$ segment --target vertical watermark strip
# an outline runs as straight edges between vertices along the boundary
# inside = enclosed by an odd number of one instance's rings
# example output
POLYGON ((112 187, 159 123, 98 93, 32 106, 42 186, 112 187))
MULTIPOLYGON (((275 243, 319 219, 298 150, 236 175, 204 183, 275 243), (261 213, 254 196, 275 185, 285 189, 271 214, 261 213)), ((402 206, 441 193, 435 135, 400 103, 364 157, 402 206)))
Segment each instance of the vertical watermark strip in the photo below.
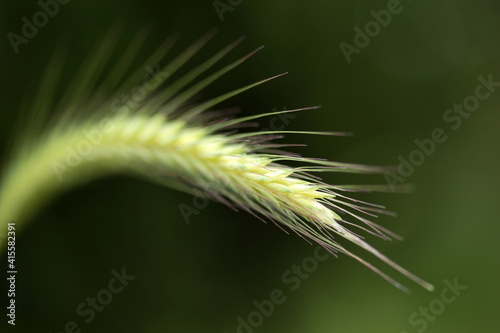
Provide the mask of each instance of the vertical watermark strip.
POLYGON ((17 275, 15 247, 15 221, 8 223, 7 253, 8 257, 7 273, 8 289, 7 293, 8 299, 7 313, 8 321, 9 325, 15 325, 16 313, 16 301, 15 297, 16 287, 16 275, 17 275))

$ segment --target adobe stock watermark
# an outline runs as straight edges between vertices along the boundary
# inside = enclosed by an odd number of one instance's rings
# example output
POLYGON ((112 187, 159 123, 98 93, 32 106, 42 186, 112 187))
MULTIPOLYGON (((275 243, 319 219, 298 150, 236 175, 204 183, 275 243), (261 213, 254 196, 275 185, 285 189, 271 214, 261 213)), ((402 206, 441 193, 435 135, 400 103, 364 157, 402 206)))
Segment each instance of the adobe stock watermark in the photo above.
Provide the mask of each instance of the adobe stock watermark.
MULTIPOLYGON (((95 319, 97 314, 103 311, 113 301, 114 297, 122 292, 128 286, 130 281, 132 281, 137 277, 127 274, 124 266, 119 273, 116 269, 111 270, 112 277, 107 284, 106 287, 97 292, 96 297, 88 297, 76 307, 75 312, 85 324, 89 324, 95 319)), ((63 330, 56 332, 59 333, 82 333, 82 324, 80 324, 76 321, 68 321, 64 326, 63 330)))
POLYGON ((16 316, 16 291, 17 293, 16 284, 17 275, 16 252, 16 224, 14 220, 8 223, 7 229, 8 231, 7 253, 8 257, 7 262, 7 279, 9 287, 7 291, 7 296, 9 300, 7 310, 8 324, 15 326, 16 316))
MULTIPOLYGON (((384 174, 387 183, 392 191, 396 190, 394 185, 406 182, 406 179, 414 173, 417 167, 421 166, 427 158, 434 154, 438 145, 444 143, 448 138, 447 130, 441 127, 436 127, 431 132, 428 138, 420 139, 415 139, 414 142, 416 148, 405 156, 401 155, 398 156, 399 164, 395 173, 388 171, 384 174)), ((475 88, 473 93, 465 98, 461 104, 456 103, 451 107, 444 111, 442 118, 444 122, 451 130, 456 131, 461 127, 464 120, 469 118, 480 107, 481 103, 488 99, 496 90, 500 86, 500 82, 494 81, 491 73, 486 78, 481 75, 476 79, 480 82, 475 88)))
POLYGON ((128 113, 132 109, 136 108, 139 104, 145 100, 147 96, 166 80, 170 73, 162 71, 158 63, 154 68, 146 66, 145 70, 148 74, 144 78, 142 83, 132 88, 128 94, 122 94, 111 102, 111 109, 113 112, 128 113))
MULTIPOLYGON (((94 152, 96 147, 102 144, 106 134, 112 131, 114 127, 112 120, 114 115, 103 119, 96 125, 82 130, 83 138, 71 145, 65 147, 66 153, 64 159, 52 162, 52 168, 60 183, 64 180, 65 174, 69 174, 94 152)), ((133 88, 126 94, 122 94, 111 102, 110 108, 112 112, 126 115, 137 106, 168 77, 169 73, 161 71, 158 64, 154 69, 149 66, 145 68, 147 74, 141 83, 133 88)))
POLYGON ((39 30, 47 25, 49 19, 55 17, 58 13, 60 9, 60 5, 64 5, 70 2, 70 0, 39 0, 38 4, 41 10, 36 12, 29 18, 25 16, 21 17, 22 26, 21 24, 20 34, 10 32, 6 35, 16 55, 19 51, 19 48, 21 44, 25 45, 38 34, 39 30))
POLYGON ((178 206, 180 212, 183 218, 184 222, 188 225, 191 223, 191 219, 192 215, 199 215, 201 211, 205 209, 209 205, 211 201, 208 197, 212 197, 210 192, 205 192, 198 190, 194 190, 200 193, 195 193, 192 199, 192 206, 185 203, 180 203, 178 206))
POLYGON ((236 7, 240 5, 243 1, 244 0, 214 0, 212 4, 221 22, 224 21, 224 13, 229 12, 233 12, 235 8, 236 7))
MULTIPOLYGON (((207 193, 200 192, 200 195, 193 196, 192 200, 191 205, 184 203, 179 204, 178 207, 181 214, 185 223, 188 225, 191 223, 191 219, 193 215, 198 216, 202 210, 204 210, 212 201, 206 197, 212 197, 211 193, 207 192, 207 193)), ((297 116, 295 113, 291 112, 287 113, 278 114, 274 116, 269 120, 268 127, 266 127, 259 129, 259 132, 271 131, 281 131, 285 129, 297 116)), ((281 111, 286 111, 287 107, 286 105, 282 107, 281 111)), ((281 110, 279 110, 273 107, 272 112, 277 112, 281 110)))
MULTIPOLYGON (((416 311, 409 315, 408 322, 419 333, 423 333, 431 323, 436 321, 437 317, 443 313, 450 304, 454 303, 457 299, 468 286, 459 284, 457 276, 451 283, 448 279, 443 280, 445 286, 441 291, 439 297, 434 299, 425 307, 421 307, 416 311)), ((399 333, 410 333, 407 331, 403 331, 399 333)))
POLYGON ((373 10, 369 12, 374 19, 366 23, 363 30, 357 26, 354 27, 355 36, 354 34, 353 45, 342 41, 339 46, 348 64, 351 64, 353 54, 358 54, 369 45, 372 39, 380 35, 382 28, 386 28, 391 22, 393 16, 401 13, 404 9, 399 0, 389 0, 385 9, 377 11, 373 10))
POLYGON ((253 333, 258 328, 264 324, 265 320, 273 314, 277 306, 285 303, 287 299, 286 293, 298 290, 302 283, 310 278, 313 273, 317 271, 320 262, 326 261, 332 256, 323 247, 317 246, 314 250, 312 256, 304 258, 299 265, 295 264, 281 274, 281 280, 286 288, 280 289, 281 288, 274 289, 269 293, 269 297, 261 301, 255 300, 252 303, 254 310, 244 316, 238 316, 236 319, 237 324, 236 333, 253 333))

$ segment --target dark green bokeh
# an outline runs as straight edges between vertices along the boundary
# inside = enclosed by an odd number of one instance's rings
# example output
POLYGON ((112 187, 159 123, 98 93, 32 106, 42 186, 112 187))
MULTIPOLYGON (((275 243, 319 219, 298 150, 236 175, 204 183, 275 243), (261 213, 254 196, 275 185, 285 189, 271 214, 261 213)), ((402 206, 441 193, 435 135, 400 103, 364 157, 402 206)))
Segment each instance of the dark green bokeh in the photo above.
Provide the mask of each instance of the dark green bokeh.
MULTIPOLYGON (((150 26, 150 35, 142 53, 144 57, 173 32, 180 35, 174 54, 215 26, 221 32, 192 62, 198 63, 242 34, 248 39, 224 60, 224 64, 264 44, 267 48, 204 92, 207 98, 287 70, 291 74, 228 101, 223 106, 242 106, 242 114, 261 113, 275 109, 322 105, 319 110, 299 114, 285 129, 351 131, 357 134, 351 138, 289 136, 282 142, 307 143, 308 147, 294 150, 304 155, 365 164, 398 165, 398 156, 408 157, 416 147, 414 140, 428 139, 435 128, 443 128, 449 137, 406 179, 417 186, 414 194, 362 194, 358 198, 382 204, 399 213, 398 218, 380 217, 377 222, 404 236, 406 241, 386 243, 372 238, 370 242, 401 264, 437 286, 435 293, 428 293, 372 260, 410 287, 414 293, 406 295, 354 261, 344 257, 325 261, 293 292, 282 279, 282 274, 313 254, 314 248, 295 235, 288 236, 270 223, 264 224, 244 213, 236 213, 219 204, 211 203, 186 224, 179 209, 180 204, 194 205, 191 196, 123 176, 100 180, 66 194, 41 212, 17 239, 18 280, 16 332, 62 332, 67 321, 76 321, 83 332, 237 332, 237 317, 247 318, 255 309, 253 302, 268 299, 273 289, 281 289, 287 298, 254 332, 416 332, 423 325, 411 326, 408 318, 423 307, 437 306, 446 279, 468 286, 466 290, 427 326, 425 332, 491 332, 498 328, 497 312, 499 299, 498 222, 500 92, 495 92, 454 131, 442 118, 447 109, 474 93, 480 75, 500 81, 499 4, 492 1, 401 1, 402 9, 348 65, 339 46, 342 41, 353 45, 354 29, 374 20, 369 11, 387 9, 388 1, 244 1, 220 21, 211 1, 71 1, 15 55, 6 36, 0 45, 0 65, 2 108, 0 115, 1 163, 5 163, 5 146, 18 117, 58 44, 71 39, 71 49, 63 85, 104 33, 119 20, 124 26, 122 48, 138 29, 150 26), (112 270, 124 268, 136 278, 88 325, 74 312, 78 305, 107 286, 112 270)), ((11 32, 20 33, 22 16, 30 17, 41 9, 36 1, 0 1, 0 27, 2 37, 11 32)), ((385 182, 384 176, 360 177, 333 173, 324 177, 329 183, 385 182)), ((2 307, 6 306, 5 283, 6 258, 1 259, 2 307)), ((1 328, 8 327, 3 310, 1 328)))

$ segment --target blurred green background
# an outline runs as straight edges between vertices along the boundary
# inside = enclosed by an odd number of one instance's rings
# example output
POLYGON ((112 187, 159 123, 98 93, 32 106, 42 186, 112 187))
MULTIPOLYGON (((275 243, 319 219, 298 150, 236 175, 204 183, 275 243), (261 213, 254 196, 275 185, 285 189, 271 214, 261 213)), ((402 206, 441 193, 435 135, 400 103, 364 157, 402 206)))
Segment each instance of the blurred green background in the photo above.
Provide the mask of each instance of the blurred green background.
MULTIPOLYGON (((298 114, 285 128, 289 130, 353 131, 354 138, 288 136, 280 142, 308 144, 308 148, 295 148, 293 152, 337 161, 396 166, 400 155, 406 158, 417 148, 413 140, 430 138, 432 130, 442 127, 448 137, 406 180, 417 187, 413 194, 364 194, 355 197, 382 204, 399 213, 398 218, 380 217, 376 221, 405 237, 404 242, 385 242, 370 237, 370 242, 400 264, 437 286, 434 294, 421 289, 367 255, 370 260, 412 289, 412 295, 404 294, 361 265, 345 256, 320 262, 294 291, 282 275, 314 254, 314 248, 295 235, 287 235, 270 223, 265 224, 242 212, 236 213, 219 204, 210 203, 186 222, 178 208, 182 204, 194 207, 193 196, 123 176, 104 179, 65 194, 40 213, 17 239, 17 326, 11 328, 2 310, 1 332, 64 332, 66 323, 74 321, 83 332, 433 332, 500 332, 498 321, 500 268, 498 256, 500 139, 500 91, 493 92, 455 131, 442 118, 448 108, 474 94, 481 75, 500 82, 500 5, 493 1, 401 1, 389 24, 373 35, 369 44, 347 62, 339 45, 343 42, 354 45, 355 27, 362 29, 375 18, 369 12, 384 10, 396 3, 392 1, 233 1, 232 11, 225 11, 221 21, 212 1, 119 1, 73 0, 59 8, 59 13, 15 54, 6 36, 10 31, 20 35, 23 16, 30 18, 42 7, 35 1, 0 1, 0 67, 2 107, 0 113, 0 162, 5 165, 5 149, 21 106, 29 100, 58 42, 71 40, 69 61, 62 82, 63 87, 99 38, 117 21, 123 22, 122 50, 135 32, 147 25, 152 30, 142 52, 143 58, 173 32, 180 36, 172 54, 176 54, 213 27, 219 27, 219 34, 190 64, 197 64, 242 34, 247 38, 219 67, 264 44, 263 51, 207 89, 201 97, 208 98, 287 70, 290 74, 227 101, 222 106, 241 106, 243 115, 322 104, 322 109, 298 114), (107 287, 113 271, 123 269, 136 278, 87 324, 76 312, 78 305, 107 287), (275 288, 281 290, 286 300, 275 307, 270 317, 255 314, 257 302, 267 301, 275 288), (468 286, 449 305, 440 301, 446 280, 468 286), (255 328, 239 328, 238 316, 256 323, 255 328), (428 319, 419 313, 431 306, 428 319)), ((384 176, 359 176, 332 174, 323 176, 328 183, 386 183, 384 176)), ((3 310, 7 305, 5 272, 7 263, 5 256, 0 260, 3 310)))

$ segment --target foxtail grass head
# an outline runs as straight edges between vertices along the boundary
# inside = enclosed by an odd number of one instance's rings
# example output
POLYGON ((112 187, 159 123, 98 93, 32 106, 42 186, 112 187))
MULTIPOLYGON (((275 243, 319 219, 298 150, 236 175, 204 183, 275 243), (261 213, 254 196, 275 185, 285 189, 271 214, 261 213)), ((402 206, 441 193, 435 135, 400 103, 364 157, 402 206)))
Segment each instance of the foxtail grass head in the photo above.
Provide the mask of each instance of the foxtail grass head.
POLYGON ((388 213, 383 207, 350 198, 347 192, 383 190, 384 186, 343 186, 324 183, 316 174, 326 172, 381 173, 385 168, 333 162, 291 154, 281 151, 287 146, 274 142, 284 134, 343 135, 339 133, 276 131, 236 132, 236 128, 245 127, 257 119, 292 112, 309 112, 317 107, 278 111, 254 116, 234 118, 216 108, 223 101, 281 75, 248 85, 201 103, 193 103, 193 98, 206 87, 245 61, 259 49, 217 70, 211 69, 239 43, 240 38, 173 81, 174 76, 215 34, 211 31, 163 67, 158 65, 173 45, 173 39, 169 39, 156 50, 139 69, 127 75, 130 65, 135 59, 145 37, 144 33, 139 33, 119 58, 110 66, 115 37, 112 31, 84 63, 62 97, 55 99, 55 93, 64 55, 56 55, 44 79, 31 111, 29 128, 14 146, 9 164, 5 166, 0 188, 0 228, 6 228, 8 221, 15 220, 20 224, 36 219, 35 213, 57 196, 76 186, 110 174, 121 173, 142 177, 173 188, 203 195, 237 210, 245 211, 259 218, 272 221, 286 232, 291 231, 305 239, 319 244, 334 254, 343 253, 359 261, 402 290, 409 290, 366 260, 346 249, 344 243, 352 243, 360 247, 428 290, 433 290, 432 286, 387 258, 351 229, 356 227, 366 233, 388 240, 398 236, 370 221, 367 217, 388 213))

